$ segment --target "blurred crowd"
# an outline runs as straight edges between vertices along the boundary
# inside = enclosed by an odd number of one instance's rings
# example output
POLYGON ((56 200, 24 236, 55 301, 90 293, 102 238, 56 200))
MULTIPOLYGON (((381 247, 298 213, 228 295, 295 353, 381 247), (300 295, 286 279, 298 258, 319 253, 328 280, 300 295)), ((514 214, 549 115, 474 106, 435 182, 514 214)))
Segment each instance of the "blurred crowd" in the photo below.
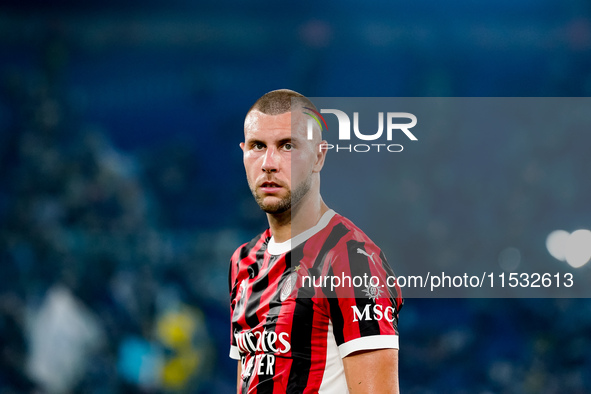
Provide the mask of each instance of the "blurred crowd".
MULTIPOLYGON (((76 392, 207 392, 215 378, 207 377, 213 369, 214 346, 200 304, 221 294, 208 294, 194 262, 212 255, 198 231, 174 233, 160 225, 166 204, 159 200, 159 194, 145 179, 147 166, 138 159, 115 148, 102 131, 79 122, 58 90, 50 70, 44 69, 33 74, 17 73, 2 76, 2 107, 10 116, 9 126, 2 130, 0 185, 0 257, 3 269, 0 278, 0 393, 46 392, 51 393, 76 392)), ((227 260, 224 256, 222 272, 211 286, 226 286, 227 260)), ((176 170, 164 166, 163 172, 176 170)), ((212 277, 216 274, 215 267, 211 267, 212 277)))

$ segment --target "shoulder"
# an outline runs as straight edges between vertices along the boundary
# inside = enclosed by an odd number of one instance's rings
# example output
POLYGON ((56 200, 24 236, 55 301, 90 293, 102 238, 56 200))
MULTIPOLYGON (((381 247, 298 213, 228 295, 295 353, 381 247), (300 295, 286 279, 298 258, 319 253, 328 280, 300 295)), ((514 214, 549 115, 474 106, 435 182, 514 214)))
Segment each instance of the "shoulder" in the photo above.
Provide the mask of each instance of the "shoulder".
POLYGON ((260 252, 264 252, 271 236, 269 228, 266 231, 256 236, 249 242, 243 244, 237 248, 230 259, 229 274, 228 276, 230 289, 233 287, 241 267, 241 264, 246 264, 248 265, 257 260, 257 256, 260 252))
POLYGON ((232 256, 231 261, 234 264, 238 264, 242 260, 249 256, 265 250, 268 243, 271 237, 270 231, 268 228, 267 230, 253 238, 252 240, 243 244, 236 249, 232 256))
POLYGON ((365 248, 379 249, 371 239, 357 226, 349 219, 339 214, 335 214, 330 224, 331 230, 331 234, 335 234, 339 237, 338 242, 335 243, 335 250, 340 251, 352 249, 355 249, 361 246, 365 248))
POLYGON ((381 249, 357 226, 350 220, 340 215, 335 215, 331 224, 332 229, 331 234, 339 234, 338 241, 332 243, 331 247, 326 249, 325 255, 329 264, 324 267, 325 270, 332 270, 333 274, 345 273, 350 274, 357 274, 370 273, 383 276, 393 274, 393 270, 389 264, 385 255, 381 249))

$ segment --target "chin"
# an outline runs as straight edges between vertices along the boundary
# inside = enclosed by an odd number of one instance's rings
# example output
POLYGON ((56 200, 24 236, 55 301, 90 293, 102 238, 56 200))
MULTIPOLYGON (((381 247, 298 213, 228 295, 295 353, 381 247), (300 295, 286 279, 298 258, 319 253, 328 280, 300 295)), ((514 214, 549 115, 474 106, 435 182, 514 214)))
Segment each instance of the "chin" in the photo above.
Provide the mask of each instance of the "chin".
POLYGON ((289 208, 287 209, 263 209, 263 210, 265 213, 275 215, 284 213, 289 210, 289 208))
POLYGON ((278 214, 283 213, 287 211, 291 208, 291 201, 289 200, 286 201, 281 199, 276 199, 272 202, 266 202, 264 198, 264 200, 259 202, 260 208, 267 213, 272 214, 278 214))

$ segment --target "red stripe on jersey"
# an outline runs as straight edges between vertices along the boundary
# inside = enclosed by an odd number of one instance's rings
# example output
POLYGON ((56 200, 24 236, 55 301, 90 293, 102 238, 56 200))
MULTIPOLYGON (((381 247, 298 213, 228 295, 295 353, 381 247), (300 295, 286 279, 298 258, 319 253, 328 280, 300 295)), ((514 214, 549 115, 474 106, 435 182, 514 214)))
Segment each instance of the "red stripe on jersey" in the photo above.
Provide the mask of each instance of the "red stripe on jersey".
POLYGON ((327 356, 326 347, 327 349, 327 340, 329 319, 327 315, 319 311, 319 313, 315 313, 312 324, 315 329, 311 340, 312 348, 312 353, 311 368, 306 389, 303 393, 316 393, 320 387, 324 374, 327 356))

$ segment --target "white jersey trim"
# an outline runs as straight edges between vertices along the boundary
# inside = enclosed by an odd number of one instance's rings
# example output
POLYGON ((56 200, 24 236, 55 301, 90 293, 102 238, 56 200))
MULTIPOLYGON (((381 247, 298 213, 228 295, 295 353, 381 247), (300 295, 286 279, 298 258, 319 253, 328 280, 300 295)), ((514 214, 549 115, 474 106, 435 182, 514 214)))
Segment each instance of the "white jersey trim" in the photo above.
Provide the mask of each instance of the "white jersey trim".
POLYGON ((390 348, 395 349, 399 348, 399 335, 374 335, 354 339, 339 346, 339 350, 341 357, 345 357, 354 352, 362 350, 369 350, 386 349, 390 348))
POLYGON ((326 361, 321 383, 319 389, 318 394, 345 394, 349 393, 346 380, 342 359, 339 354, 339 352, 334 335, 332 321, 329 320, 327 335, 326 361))
POLYGON ((240 355, 238 347, 232 345, 230 350, 229 357, 236 360, 241 360, 240 355))
POLYGON ((280 255, 288 252, 307 240, 320 231, 325 228, 336 213, 334 210, 330 209, 326 212, 325 212, 316 225, 292 238, 284 242, 280 243, 275 242, 274 237, 270 238, 267 248, 268 252, 273 255, 280 255))

